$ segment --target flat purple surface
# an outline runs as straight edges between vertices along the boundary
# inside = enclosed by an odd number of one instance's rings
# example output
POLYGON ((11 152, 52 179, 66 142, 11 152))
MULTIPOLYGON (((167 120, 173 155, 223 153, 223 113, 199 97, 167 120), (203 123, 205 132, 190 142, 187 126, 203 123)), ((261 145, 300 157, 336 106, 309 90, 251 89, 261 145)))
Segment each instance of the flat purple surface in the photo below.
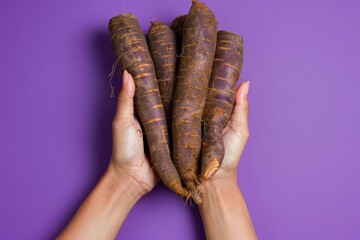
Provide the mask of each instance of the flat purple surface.
MULTIPOLYGON (((359 223, 360 219, 360 52, 360 3, 354 0, 258 1, 224 1, 208 0, 207 4, 212 8, 218 19, 220 29, 226 29, 242 34, 245 42, 245 61, 241 79, 251 81, 249 100, 251 105, 250 125, 251 137, 239 167, 239 181, 260 239, 280 240, 327 239, 360 239, 359 223)), ((1 0, 0 5, 0 201, 0 239, 52 239, 61 231, 106 168, 111 152, 111 124, 116 102, 109 98, 108 77, 114 58, 109 42, 107 23, 112 16, 125 12, 131 12, 137 15, 145 31, 153 19, 169 22, 175 17, 188 11, 191 1, 114 1, 85 0, 41 1, 1 0)), ((196 207, 185 206, 179 198, 159 184, 157 188, 137 203, 120 231, 118 239, 204 239, 203 227, 196 207)), ((115 84, 118 91, 120 84, 118 79, 115 84)))

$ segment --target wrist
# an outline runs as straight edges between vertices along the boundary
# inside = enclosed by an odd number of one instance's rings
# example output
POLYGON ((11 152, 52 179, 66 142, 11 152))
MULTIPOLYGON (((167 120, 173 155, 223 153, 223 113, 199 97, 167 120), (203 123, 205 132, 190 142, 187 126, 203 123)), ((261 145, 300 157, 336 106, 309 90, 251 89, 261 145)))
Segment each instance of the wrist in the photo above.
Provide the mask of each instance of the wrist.
POLYGON ((236 173, 233 174, 225 178, 219 178, 221 179, 214 178, 204 181, 200 187, 201 196, 202 198, 202 202, 199 206, 201 212, 203 206, 212 203, 216 204, 219 203, 224 200, 227 196, 231 196, 234 192, 240 191, 238 186, 236 173))
POLYGON ((202 190, 204 194, 212 192, 212 193, 219 194, 225 191, 228 191, 235 188, 238 188, 237 177, 237 175, 235 171, 234 173, 226 177, 222 178, 216 178, 216 176, 208 180, 204 181, 201 185, 201 190, 202 190))
POLYGON ((138 182, 136 181, 130 176, 124 170, 118 169, 111 164, 110 164, 107 169, 104 175, 104 177, 108 179, 108 185, 111 190, 112 191, 127 195, 132 199, 136 201, 146 194, 146 192, 138 182))
POLYGON ((256 235, 251 222, 251 219, 248 212, 245 201, 242 195, 239 187, 237 183, 236 173, 231 176, 231 177, 211 179, 203 183, 202 190, 202 203, 198 205, 206 234, 207 239, 232 239, 236 236, 243 236, 240 238, 249 239, 256 239, 256 235))

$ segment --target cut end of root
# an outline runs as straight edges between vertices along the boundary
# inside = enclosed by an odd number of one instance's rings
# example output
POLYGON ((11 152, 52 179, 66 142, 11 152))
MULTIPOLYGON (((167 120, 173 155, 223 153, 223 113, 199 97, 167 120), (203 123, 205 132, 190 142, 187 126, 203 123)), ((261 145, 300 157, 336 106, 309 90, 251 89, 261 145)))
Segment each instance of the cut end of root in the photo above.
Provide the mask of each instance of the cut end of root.
POLYGON ((136 17, 131 13, 122 13, 124 14, 117 15, 113 17, 109 20, 109 25, 120 21, 124 19, 131 18, 136 19, 136 17))
POLYGON ((210 162, 207 166, 207 168, 203 171, 201 175, 201 179, 204 181, 209 179, 217 172, 220 167, 220 162, 216 159, 214 159, 210 161, 210 162))
POLYGON ((156 21, 151 21, 151 25, 155 26, 158 25, 162 24, 162 22, 155 20, 156 21))
POLYGON ((198 0, 193 0, 192 3, 194 6, 196 3, 197 7, 202 8, 206 8, 206 7, 205 3, 201 2, 198 0))

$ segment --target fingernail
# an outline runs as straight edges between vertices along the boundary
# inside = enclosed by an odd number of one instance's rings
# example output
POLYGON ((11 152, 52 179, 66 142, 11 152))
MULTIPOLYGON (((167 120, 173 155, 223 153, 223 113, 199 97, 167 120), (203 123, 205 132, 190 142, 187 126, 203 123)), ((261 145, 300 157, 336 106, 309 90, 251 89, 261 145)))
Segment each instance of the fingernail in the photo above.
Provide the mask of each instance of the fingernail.
POLYGON ((243 89, 241 93, 241 99, 243 99, 247 96, 249 89, 249 81, 248 81, 244 83, 244 85, 243 89))
POLYGON ((126 85, 129 81, 129 74, 126 69, 125 71, 124 69, 123 76, 123 85, 126 85))
POLYGON ((245 84, 245 90, 244 88, 245 95, 248 95, 250 82, 248 80, 245 84))

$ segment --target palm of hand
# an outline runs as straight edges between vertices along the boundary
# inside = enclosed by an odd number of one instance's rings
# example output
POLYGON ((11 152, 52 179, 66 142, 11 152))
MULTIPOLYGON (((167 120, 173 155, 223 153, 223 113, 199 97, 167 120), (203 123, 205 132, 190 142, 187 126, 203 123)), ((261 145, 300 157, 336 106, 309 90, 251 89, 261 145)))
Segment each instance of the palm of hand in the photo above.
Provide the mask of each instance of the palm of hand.
POLYGON ((234 130, 232 126, 227 125, 224 129, 223 134, 223 138, 225 149, 225 155, 222 164, 218 171, 218 172, 212 177, 216 179, 225 178, 232 174, 236 169, 242 153, 243 152, 249 135, 248 132, 244 131, 240 133, 234 130))
POLYGON ((247 100, 248 82, 246 86, 244 83, 238 88, 236 98, 236 103, 232 113, 228 122, 223 130, 223 139, 225 151, 225 155, 222 163, 219 169, 215 175, 211 178, 212 180, 223 179, 228 177, 234 173, 237 169, 238 163, 246 145, 249 136, 248 121, 248 102, 247 100))
POLYGON ((144 145, 143 136, 139 122, 133 116, 126 119, 120 120, 113 123, 113 148, 112 159, 111 163, 118 169, 122 172, 126 174, 134 180, 141 185, 142 189, 148 192, 153 189, 157 182, 157 177, 155 171, 151 167, 149 160, 144 151, 144 145))

